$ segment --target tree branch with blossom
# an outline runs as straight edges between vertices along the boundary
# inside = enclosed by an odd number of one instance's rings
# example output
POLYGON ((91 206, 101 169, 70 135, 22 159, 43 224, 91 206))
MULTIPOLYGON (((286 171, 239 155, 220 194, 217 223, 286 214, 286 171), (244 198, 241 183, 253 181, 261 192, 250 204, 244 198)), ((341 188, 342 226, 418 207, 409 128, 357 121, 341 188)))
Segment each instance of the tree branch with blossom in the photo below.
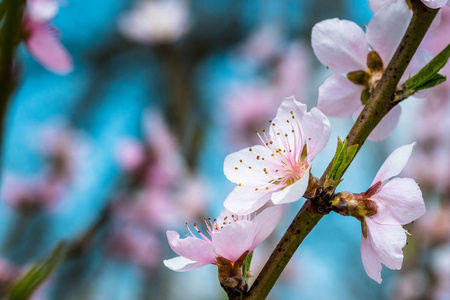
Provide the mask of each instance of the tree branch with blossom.
MULTIPOLYGON (((357 153, 369 135, 382 119, 393 107, 391 103, 397 85, 438 11, 428 8, 418 0, 410 0, 413 11, 413 16, 401 42, 361 113, 347 136, 347 148, 358 144, 357 153)), ((333 165, 332 161, 319 181, 319 187, 314 195, 305 195, 306 197, 311 196, 305 203, 283 236, 269 259, 245 297, 246 300, 266 298, 275 283, 289 261, 303 240, 321 219, 326 212, 321 205, 325 204, 323 191, 320 187, 324 185, 333 165)), ((333 193, 336 185, 329 186, 329 192, 325 194, 333 193)), ((310 181, 313 187, 318 183, 310 181)), ((340 176, 345 172, 345 169, 340 176)))

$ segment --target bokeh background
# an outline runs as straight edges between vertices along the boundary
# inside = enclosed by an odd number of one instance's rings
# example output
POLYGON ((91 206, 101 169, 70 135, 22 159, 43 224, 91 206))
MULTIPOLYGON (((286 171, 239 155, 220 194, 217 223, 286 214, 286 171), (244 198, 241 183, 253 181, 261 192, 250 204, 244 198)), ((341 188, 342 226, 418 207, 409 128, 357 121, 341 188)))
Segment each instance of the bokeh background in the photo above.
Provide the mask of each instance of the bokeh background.
MULTIPOLYGON (((186 18, 182 31, 172 34, 163 30, 160 36, 149 38, 153 27, 163 27, 176 14, 146 15, 145 0, 68 0, 63 2, 54 22, 74 62, 74 70, 63 76, 51 73, 34 60, 22 47, 19 52, 20 82, 8 110, 2 155, 3 165, 0 211, 0 287, 33 262, 46 256, 63 239, 76 246, 62 265, 33 297, 37 299, 106 299, 110 300, 141 299, 227 299, 217 281, 217 268, 212 265, 184 273, 173 272, 163 266, 162 261, 175 256, 168 246, 164 233, 169 229, 183 233, 185 222, 198 222, 204 217, 215 217, 222 211, 224 199, 235 186, 226 180, 222 170, 225 155, 259 142, 253 130, 263 128, 274 115, 283 98, 293 95, 310 107, 316 104, 318 86, 329 73, 314 56, 309 42, 313 24, 328 18, 349 19, 360 25, 368 24, 373 14, 366 0, 320 0, 258 1, 254 0, 182 1, 186 18)), ((428 213, 412 226, 402 271, 382 270, 383 282, 380 286, 365 274, 360 257, 360 225, 357 220, 332 213, 321 221, 305 240, 270 294, 270 299, 449 299, 450 237, 448 194, 449 178, 441 166, 449 166, 449 141, 443 120, 449 116, 449 87, 439 91, 440 102, 429 104, 430 99, 409 99, 402 105, 403 113, 398 127, 390 137, 379 143, 367 142, 345 175, 339 190, 362 192, 367 189, 382 162, 398 146, 418 140, 417 155, 412 158, 404 175, 413 177, 422 184, 428 213)), ((252 272, 255 276, 305 200, 287 205, 284 219, 268 240, 255 251, 252 272)), ((338 136, 345 137, 352 125, 353 120, 331 119, 332 133, 328 146, 314 161, 312 173, 320 177, 333 156, 338 136)))

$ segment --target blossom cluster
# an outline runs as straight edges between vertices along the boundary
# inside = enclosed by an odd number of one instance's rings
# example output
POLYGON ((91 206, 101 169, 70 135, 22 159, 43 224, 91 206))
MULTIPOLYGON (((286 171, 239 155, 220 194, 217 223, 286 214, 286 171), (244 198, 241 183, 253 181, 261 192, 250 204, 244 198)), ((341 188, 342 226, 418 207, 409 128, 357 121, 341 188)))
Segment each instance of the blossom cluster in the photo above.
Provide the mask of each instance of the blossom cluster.
MULTIPOLYGON (((219 267, 219 279, 223 285, 222 270, 229 265, 242 267, 243 260, 273 231, 281 216, 283 206, 304 197, 314 201, 325 199, 333 210, 343 215, 356 217, 361 223, 361 255, 364 268, 369 277, 381 284, 382 263, 390 269, 400 269, 403 262, 403 253, 408 233, 403 227, 421 217, 426 211, 421 189, 413 179, 397 177, 407 164, 415 143, 399 147, 388 157, 379 170, 369 189, 365 193, 335 192, 323 193, 323 186, 318 188, 319 181, 311 172, 314 158, 325 148, 331 134, 331 126, 327 116, 345 118, 352 115, 356 118, 363 109, 383 75, 411 21, 411 11, 405 1, 371 1, 371 7, 375 13, 365 31, 353 22, 337 19, 329 19, 316 24, 312 31, 312 46, 317 58, 333 73, 319 86, 317 106, 308 111, 306 105, 297 101, 294 96, 284 98, 274 118, 269 121, 268 128, 255 130, 261 144, 245 148, 229 155, 225 158, 223 171, 228 180, 237 184, 224 201, 225 209, 217 220, 205 219, 206 234, 194 223, 195 232, 186 222, 186 238, 182 239, 176 231, 167 231, 169 246, 180 256, 163 262, 167 267, 176 271, 187 271, 213 263, 219 267)), ((392 109, 372 132, 368 139, 379 141, 390 135, 398 122, 401 110, 397 103, 392 103, 392 109)), ((414 56, 396 88, 401 89, 404 82, 423 68, 432 58, 431 53, 422 49, 414 56)), ((226 279, 239 287, 241 272, 232 271, 226 279)), ((427 1, 423 3, 432 8, 442 7, 448 1, 427 1)), ((256 54, 262 60, 269 55, 263 51, 256 54)), ((419 92, 415 96, 427 96, 426 92, 419 92)), ((267 95, 261 95, 263 103, 267 95)))

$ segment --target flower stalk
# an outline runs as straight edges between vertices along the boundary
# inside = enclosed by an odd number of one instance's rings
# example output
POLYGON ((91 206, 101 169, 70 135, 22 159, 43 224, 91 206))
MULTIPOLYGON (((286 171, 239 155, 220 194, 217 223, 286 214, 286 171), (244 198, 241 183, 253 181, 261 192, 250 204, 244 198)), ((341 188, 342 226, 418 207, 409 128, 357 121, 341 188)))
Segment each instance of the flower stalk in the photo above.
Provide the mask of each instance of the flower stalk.
MULTIPOLYGON (((353 145, 357 145, 357 153, 373 130, 382 119, 394 106, 392 102, 397 85, 438 11, 427 7, 419 0, 411 0, 411 5, 413 12, 413 16, 401 42, 388 65, 384 73, 354 125, 347 136, 347 148, 353 145)), ((310 200, 308 199, 296 216, 276 247, 263 269, 243 299, 248 300, 265 299, 287 264, 303 240, 321 219, 326 211, 319 212, 317 203, 321 200, 321 193, 310 200)), ((332 161, 321 178, 319 183, 323 186, 332 167, 332 161)), ((347 168, 340 174, 341 178, 347 168)))

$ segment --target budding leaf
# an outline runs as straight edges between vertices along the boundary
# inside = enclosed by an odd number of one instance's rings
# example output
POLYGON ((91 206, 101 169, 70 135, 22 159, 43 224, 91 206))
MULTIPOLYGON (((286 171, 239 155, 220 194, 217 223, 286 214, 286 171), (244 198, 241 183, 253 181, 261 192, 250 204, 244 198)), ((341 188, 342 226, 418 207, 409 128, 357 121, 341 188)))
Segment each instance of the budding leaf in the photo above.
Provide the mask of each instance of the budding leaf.
POLYGON ((252 252, 248 254, 244 260, 243 265, 243 276, 245 281, 248 282, 249 276, 250 278, 249 274, 253 254, 253 250, 252 252))
POLYGON ((334 180, 336 177, 337 171, 340 165, 344 159, 344 154, 346 146, 347 141, 345 138, 344 143, 338 136, 338 142, 336 152, 333 160, 333 164, 331 169, 328 175, 329 178, 334 180))
POLYGON ((448 60, 450 56, 450 44, 435 57, 415 75, 407 80, 404 84, 406 88, 416 91, 433 87, 445 81, 445 77, 437 73, 444 67, 448 60))
POLYGON ((358 149, 358 144, 347 147, 347 139, 345 139, 343 143, 338 136, 338 143, 336 152, 332 167, 328 176, 334 183, 335 188, 341 181, 340 178, 345 170, 353 159, 358 149))
POLYGON ((23 300, 28 299, 33 292, 47 279, 56 268, 64 259, 67 253, 67 248, 64 243, 60 243, 53 251, 51 255, 46 259, 40 262, 38 262, 25 274, 14 284, 8 292, 6 299, 11 300, 23 300))

